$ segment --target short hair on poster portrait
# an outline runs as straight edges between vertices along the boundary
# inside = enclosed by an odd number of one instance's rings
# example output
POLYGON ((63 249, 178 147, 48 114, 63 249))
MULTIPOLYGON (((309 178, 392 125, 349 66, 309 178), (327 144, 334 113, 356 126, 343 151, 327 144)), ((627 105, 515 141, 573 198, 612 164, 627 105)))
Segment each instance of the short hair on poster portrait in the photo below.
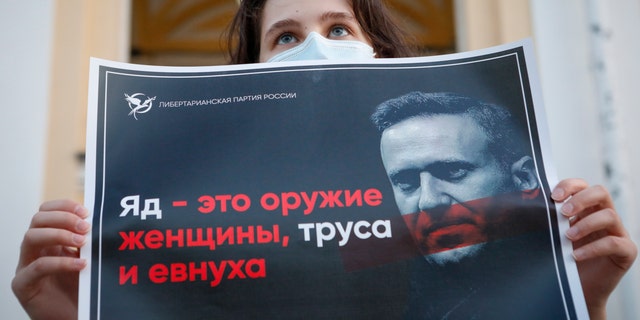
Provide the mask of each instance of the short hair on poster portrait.
POLYGON ((415 117, 427 117, 444 114, 466 116, 475 121, 487 135, 489 150, 503 166, 508 166, 525 155, 531 155, 531 151, 528 136, 528 130, 519 126, 517 121, 509 109, 500 105, 489 103, 473 97, 451 92, 426 92, 414 91, 385 101, 378 105, 371 116, 371 120, 380 134, 390 127, 405 120, 415 117))

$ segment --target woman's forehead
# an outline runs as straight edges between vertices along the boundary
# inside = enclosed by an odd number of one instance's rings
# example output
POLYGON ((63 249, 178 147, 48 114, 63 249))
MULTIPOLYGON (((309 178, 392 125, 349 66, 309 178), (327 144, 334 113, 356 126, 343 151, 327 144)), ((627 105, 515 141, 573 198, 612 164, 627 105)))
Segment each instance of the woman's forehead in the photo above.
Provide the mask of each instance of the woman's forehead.
POLYGON ((262 27, 267 28, 274 23, 287 19, 304 21, 310 19, 315 19, 319 18, 324 14, 328 12, 342 12, 353 15, 353 10, 350 1, 346 0, 267 0, 263 9, 262 16, 262 27))

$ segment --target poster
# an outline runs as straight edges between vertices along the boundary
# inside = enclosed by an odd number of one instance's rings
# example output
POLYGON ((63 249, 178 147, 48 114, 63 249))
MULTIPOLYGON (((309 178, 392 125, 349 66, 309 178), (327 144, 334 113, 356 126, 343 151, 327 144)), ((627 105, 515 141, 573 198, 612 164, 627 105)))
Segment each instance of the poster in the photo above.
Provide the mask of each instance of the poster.
POLYGON ((85 205, 92 211, 92 241, 80 251, 91 263, 81 274, 79 319, 333 319, 532 318, 577 319, 587 316, 580 285, 564 233, 569 223, 558 217, 554 203, 549 202, 550 186, 556 182, 530 41, 524 41, 485 50, 433 57, 342 62, 326 61, 207 67, 151 67, 92 59, 88 116, 85 205), (380 110, 387 106, 393 119, 404 100, 447 105, 450 101, 490 107, 460 114, 451 110, 389 122, 380 110), (506 118, 491 118, 492 107, 513 120, 515 130, 490 135, 491 128, 507 123, 506 118), (502 146, 514 142, 519 151, 500 151, 502 146))

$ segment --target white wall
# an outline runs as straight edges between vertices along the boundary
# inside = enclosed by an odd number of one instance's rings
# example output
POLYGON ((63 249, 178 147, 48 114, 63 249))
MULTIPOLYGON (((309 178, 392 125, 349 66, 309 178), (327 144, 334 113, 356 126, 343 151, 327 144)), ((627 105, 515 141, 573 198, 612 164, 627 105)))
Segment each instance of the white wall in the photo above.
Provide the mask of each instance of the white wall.
POLYGON ((0 55, 0 95, 2 102, 0 120, 0 147, 2 156, 0 158, 0 203, 2 207, 0 214, 0 233, 2 240, 0 247, 0 307, 2 319, 27 319, 26 315, 11 292, 10 283, 13 277, 18 258, 19 248, 24 232, 27 228, 31 217, 36 212, 41 199, 44 162, 45 138, 47 119, 50 48, 51 46, 54 2, 47 0, 1 0, 0 5, 0 43, 2 47, 0 55))
MULTIPOLYGON (((637 122, 640 115, 637 93, 640 88, 640 37, 637 33, 640 28, 640 0, 619 0, 615 1, 599 0, 531 0, 533 31, 538 55, 539 69, 555 160, 560 178, 583 177, 593 184, 604 184, 612 192, 618 211, 635 242, 639 243, 638 204, 637 196, 640 192, 640 167, 634 164, 640 163, 640 150, 636 140, 640 135, 640 127, 637 122)), ((638 303, 640 267, 637 261, 614 294, 608 306, 609 319, 635 319, 640 312, 638 303)))

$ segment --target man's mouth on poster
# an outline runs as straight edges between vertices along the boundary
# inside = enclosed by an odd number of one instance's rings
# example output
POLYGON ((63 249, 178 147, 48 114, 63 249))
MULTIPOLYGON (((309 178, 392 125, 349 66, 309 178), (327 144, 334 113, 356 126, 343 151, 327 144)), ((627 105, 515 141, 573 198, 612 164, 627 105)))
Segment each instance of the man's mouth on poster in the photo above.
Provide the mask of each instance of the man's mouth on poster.
POLYGON ((471 224, 462 223, 455 225, 449 225, 436 228, 431 231, 427 230, 423 231, 423 236, 426 241, 425 245, 429 248, 432 248, 432 253, 463 247, 472 244, 484 242, 486 241, 486 237, 482 233, 478 226, 471 224))
POLYGON ((417 213, 409 214, 403 216, 413 238, 422 254, 428 255, 449 250, 461 248, 489 241, 489 236, 486 231, 487 219, 485 212, 477 206, 476 200, 471 202, 463 204, 456 204, 451 206, 434 208, 427 212, 423 211, 417 213))

